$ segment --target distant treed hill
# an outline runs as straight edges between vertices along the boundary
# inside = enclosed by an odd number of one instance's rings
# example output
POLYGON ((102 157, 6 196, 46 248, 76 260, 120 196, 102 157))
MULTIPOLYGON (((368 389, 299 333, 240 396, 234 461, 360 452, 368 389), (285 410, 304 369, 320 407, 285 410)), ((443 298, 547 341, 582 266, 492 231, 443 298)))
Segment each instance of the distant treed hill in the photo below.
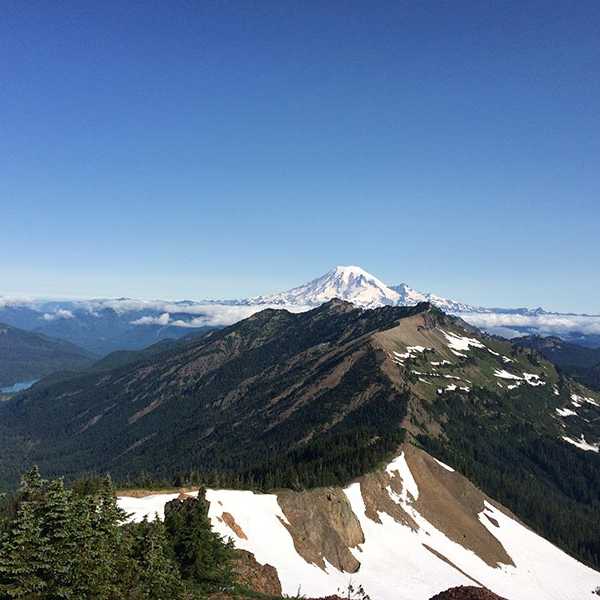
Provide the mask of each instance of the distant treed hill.
POLYGON ((96 362, 91 366, 91 370, 110 370, 130 365, 150 359, 155 356, 166 352, 184 349, 186 345, 192 344, 208 333, 217 328, 207 326, 198 328, 178 339, 163 339, 156 343, 139 350, 118 350, 111 353, 96 362))
POLYGON ((77 370, 85 368, 92 364, 94 357, 91 353, 69 342, 26 331, 0 323, 0 387, 9 386, 15 383, 37 379, 60 370, 77 370))

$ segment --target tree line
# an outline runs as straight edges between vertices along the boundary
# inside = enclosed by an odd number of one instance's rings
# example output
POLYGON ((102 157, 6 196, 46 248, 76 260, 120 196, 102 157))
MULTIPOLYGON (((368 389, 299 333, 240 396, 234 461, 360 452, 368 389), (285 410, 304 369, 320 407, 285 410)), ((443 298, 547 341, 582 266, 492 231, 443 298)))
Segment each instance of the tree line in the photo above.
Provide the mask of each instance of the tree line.
POLYGON ((0 519, 0 599, 53 600, 155 600, 174 599, 188 600, 205 597, 211 591, 229 589, 233 584, 231 563, 233 548, 211 529, 207 503, 200 493, 198 499, 187 499, 165 513, 164 523, 159 520, 128 523, 128 516, 117 504, 111 480, 107 477, 66 488, 62 479, 44 480, 35 466, 22 477, 21 486, 14 497, 3 497, 0 519))

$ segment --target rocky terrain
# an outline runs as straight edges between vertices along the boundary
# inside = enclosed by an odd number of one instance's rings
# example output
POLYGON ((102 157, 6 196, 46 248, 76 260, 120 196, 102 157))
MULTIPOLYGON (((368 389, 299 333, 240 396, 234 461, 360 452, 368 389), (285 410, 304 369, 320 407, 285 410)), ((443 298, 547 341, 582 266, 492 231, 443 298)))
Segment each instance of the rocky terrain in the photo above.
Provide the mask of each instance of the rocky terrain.
POLYGON ((471 586, 461 586, 449 589, 434 596, 429 600, 508 600, 499 596, 488 590, 471 586))
MULTIPOLYGON (((214 528, 225 537, 232 539, 238 548, 252 554, 258 565, 248 568, 262 588, 275 590, 273 568, 276 572, 284 594, 294 595, 299 590, 310 597, 341 595, 351 585, 361 588, 375 600, 425 600, 449 588, 457 588, 438 597, 490 600, 500 597, 520 600, 588 597, 600 583, 600 574, 573 559, 523 525, 510 511, 485 494, 450 466, 407 444, 398 456, 383 468, 358 478, 345 487, 330 487, 298 492, 283 490, 268 494, 211 488, 205 493, 210 505, 209 514, 214 528)), ((120 496, 120 505, 137 520, 157 513, 160 518, 165 503, 177 498, 177 494, 155 494, 141 497, 120 496)))

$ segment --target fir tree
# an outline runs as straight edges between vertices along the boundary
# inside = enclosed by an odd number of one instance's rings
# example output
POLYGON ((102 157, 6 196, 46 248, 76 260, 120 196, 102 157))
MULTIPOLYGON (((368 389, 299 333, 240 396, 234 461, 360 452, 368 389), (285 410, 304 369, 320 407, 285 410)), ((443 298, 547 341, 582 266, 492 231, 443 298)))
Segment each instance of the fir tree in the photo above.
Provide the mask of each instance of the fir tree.
POLYGON ((0 599, 25 598, 32 600, 46 598, 45 592, 47 585, 45 575, 48 571, 49 567, 46 553, 47 547, 34 506, 31 502, 23 502, 20 506, 10 529, 5 533, 0 541, 0 599))
POLYGON ((119 598, 119 589, 129 589, 135 566, 130 555, 130 541, 123 526, 127 518, 126 513, 118 507, 111 480, 108 476, 101 483, 99 492, 95 499, 94 508, 90 514, 91 537, 87 542, 90 546, 91 565, 95 593, 102 599, 119 598))
POLYGON ((208 504, 204 498, 204 493, 201 489, 198 495, 198 499, 189 498, 177 504, 167 505, 165 512, 165 525, 172 543, 175 556, 184 578, 189 579, 206 588, 228 585, 232 580, 231 562, 232 552, 232 546, 230 542, 225 543, 219 534, 212 530, 210 520, 208 516, 208 504))
POLYGON ((135 533, 134 554, 137 563, 138 583, 137 588, 139 600, 161 600, 167 598, 179 598, 183 592, 183 585, 177 564, 171 559, 165 528, 162 522, 157 519, 151 523, 145 519, 134 528, 135 533))
POLYGON ((79 552, 76 542, 76 532, 79 526, 74 520, 70 505, 71 493, 65 489, 62 479, 52 481, 48 484, 45 501, 41 508, 42 514, 41 528, 44 541, 44 546, 49 568, 45 576, 47 583, 46 595, 49 600, 74 598, 73 579, 76 568, 76 562, 79 552))

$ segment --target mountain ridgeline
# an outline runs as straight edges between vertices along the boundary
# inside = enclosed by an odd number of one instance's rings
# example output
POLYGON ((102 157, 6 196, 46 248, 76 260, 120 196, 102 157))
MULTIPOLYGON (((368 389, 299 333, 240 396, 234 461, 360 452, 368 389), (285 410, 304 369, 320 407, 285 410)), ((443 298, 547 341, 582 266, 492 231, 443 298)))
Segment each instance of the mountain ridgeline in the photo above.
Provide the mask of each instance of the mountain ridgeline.
POLYGON ((210 486, 297 489, 346 483, 377 468, 395 455, 403 441, 416 445, 459 469, 491 496, 505 504, 532 528, 590 565, 600 566, 600 468, 600 395, 563 376, 537 352, 482 333, 425 302, 413 307, 386 306, 367 311, 337 299, 302 314, 268 309, 234 325, 119 366, 32 389, 0 409, 2 481, 9 486, 19 471, 36 462, 45 473, 73 478, 85 473, 109 471, 121 484, 205 484, 210 486))

